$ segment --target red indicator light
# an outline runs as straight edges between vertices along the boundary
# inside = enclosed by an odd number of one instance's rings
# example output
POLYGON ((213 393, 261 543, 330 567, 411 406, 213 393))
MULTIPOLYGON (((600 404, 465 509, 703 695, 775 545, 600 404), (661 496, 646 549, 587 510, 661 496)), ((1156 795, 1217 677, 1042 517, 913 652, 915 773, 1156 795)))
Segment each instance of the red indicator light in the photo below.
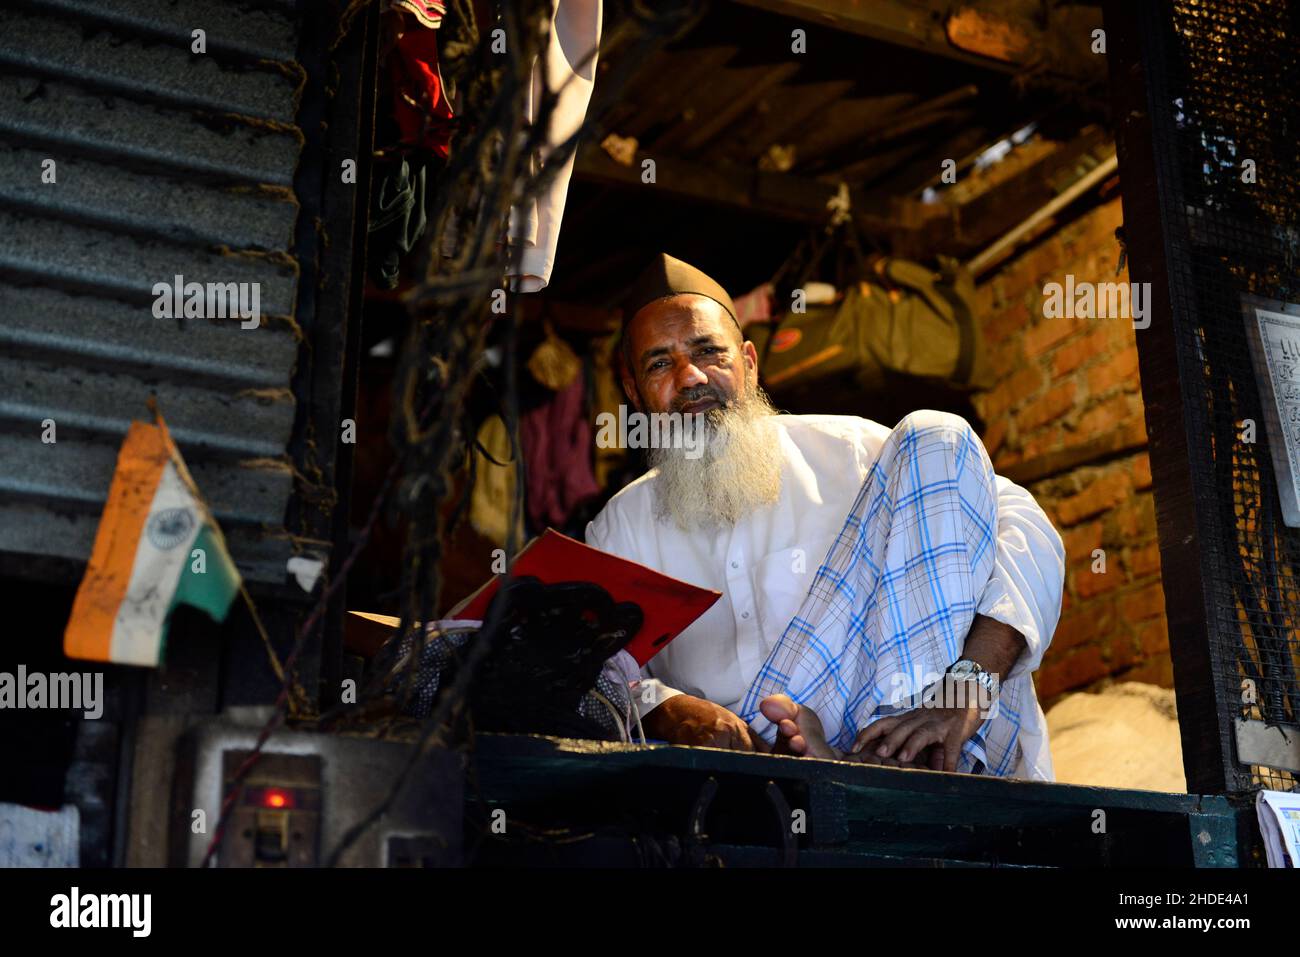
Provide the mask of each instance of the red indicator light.
POLYGON ((263 795, 263 805, 269 808, 278 809, 282 809, 292 806, 291 794, 283 790, 275 788, 267 788, 263 795))

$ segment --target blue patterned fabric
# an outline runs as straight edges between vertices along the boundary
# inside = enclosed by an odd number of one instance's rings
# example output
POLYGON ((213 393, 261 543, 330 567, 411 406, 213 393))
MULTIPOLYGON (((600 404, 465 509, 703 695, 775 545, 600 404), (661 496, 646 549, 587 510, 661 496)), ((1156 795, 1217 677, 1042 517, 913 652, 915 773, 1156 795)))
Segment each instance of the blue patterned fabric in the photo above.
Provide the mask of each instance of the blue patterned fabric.
MULTIPOLYGON (((960 656, 981 596, 994 568, 997 530, 997 496, 994 471, 983 445, 968 424, 958 416, 926 410, 905 417, 886 440, 809 592, 745 695, 740 715, 772 744, 777 729, 757 710, 763 697, 782 692, 818 713, 833 748, 848 750, 860 729, 883 717, 918 707, 928 687, 960 656)), ((960 756, 958 771, 1010 775, 1017 769, 1021 707, 1034 701, 1028 674, 1003 683, 999 698, 960 756)))

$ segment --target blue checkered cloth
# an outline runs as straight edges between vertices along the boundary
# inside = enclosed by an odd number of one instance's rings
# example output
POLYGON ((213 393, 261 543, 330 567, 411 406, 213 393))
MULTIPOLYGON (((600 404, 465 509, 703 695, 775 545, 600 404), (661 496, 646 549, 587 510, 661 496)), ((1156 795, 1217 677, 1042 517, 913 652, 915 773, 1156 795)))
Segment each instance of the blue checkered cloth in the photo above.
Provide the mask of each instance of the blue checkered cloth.
MULTIPOLYGON (((997 495, 994 470, 985 449, 965 419, 927 410, 906 416, 887 438, 809 592, 744 697, 739 715, 770 743, 775 742, 776 728, 758 710, 766 695, 782 692, 818 713, 832 746, 846 752, 860 730, 880 718, 914 709, 949 665, 958 660, 995 562, 997 526, 997 495)), ((1011 775, 1019 762, 1020 708, 1034 699, 1028 675, 1003 682, 999 699, 960 755, 958 771, 1011 775)))

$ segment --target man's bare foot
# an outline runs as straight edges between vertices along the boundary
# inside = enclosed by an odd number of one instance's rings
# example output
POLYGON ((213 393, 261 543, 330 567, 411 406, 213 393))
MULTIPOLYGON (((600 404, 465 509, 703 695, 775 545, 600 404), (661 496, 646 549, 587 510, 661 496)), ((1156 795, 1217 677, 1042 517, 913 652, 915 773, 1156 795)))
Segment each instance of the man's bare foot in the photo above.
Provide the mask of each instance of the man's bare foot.
POLYGON ((815 712, 809 707, 795 703, 787 694, 776 694, 765 697, 760 704, 760 712, 777 727, 777 739, 772 753, 833 759, 841 759, 843 755, 828 745, 821 722, 815 712))

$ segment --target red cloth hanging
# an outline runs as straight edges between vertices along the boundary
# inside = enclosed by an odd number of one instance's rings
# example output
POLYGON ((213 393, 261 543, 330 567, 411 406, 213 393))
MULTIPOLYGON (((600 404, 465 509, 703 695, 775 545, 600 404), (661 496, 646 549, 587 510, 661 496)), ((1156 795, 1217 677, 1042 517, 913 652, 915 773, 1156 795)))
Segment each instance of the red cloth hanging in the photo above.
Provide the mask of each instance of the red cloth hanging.
POLYGON ((453 112, 445 94, 444 85, 440 74, 436 31, 422 26, 405 30, 388 58, 394 98, 394 115, 401 134, 401 145, 405 148, 431 153, 445 160, 449 155, 453 112))
POLYGON ((593 445, 591 427, 585 408, 585 377, 580 372, 567 387, 558 391, 550 401, 523 414, 520 420, 520 435, 525 461, 527 514, 533 527, 562 526, 576 507, 602 490, 593 474, 591 459, 593 445))

